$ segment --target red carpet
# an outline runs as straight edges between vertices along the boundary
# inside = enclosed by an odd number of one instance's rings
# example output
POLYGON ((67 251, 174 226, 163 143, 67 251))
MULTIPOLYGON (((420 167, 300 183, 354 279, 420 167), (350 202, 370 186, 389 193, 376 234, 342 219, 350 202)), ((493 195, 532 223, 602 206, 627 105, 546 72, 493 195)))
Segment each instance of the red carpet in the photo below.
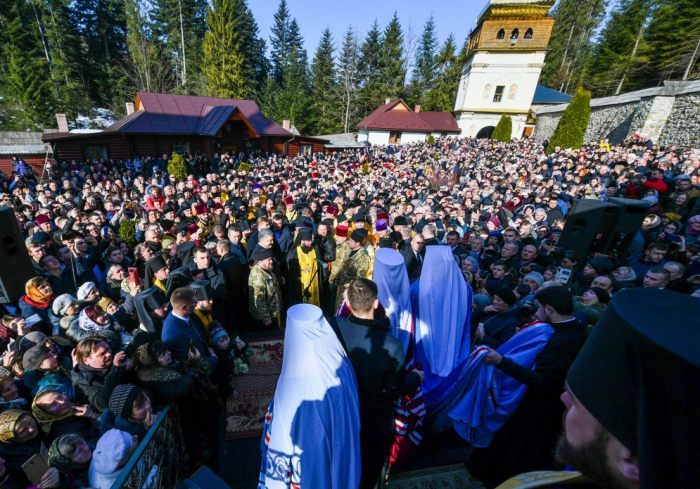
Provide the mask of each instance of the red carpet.
POLYGON ((247 341, 252 349, 250 360, 250 365, 248 374, 235 376, 232 382, 235 393, 227 400, 226 413, 226 436, 228 440, 261 436, 264 424, 264 420, 267 408, 274 395, 278 379, 281 372, 283 353, 284 337, 268 337, 270 338, 251 339, 247 341))

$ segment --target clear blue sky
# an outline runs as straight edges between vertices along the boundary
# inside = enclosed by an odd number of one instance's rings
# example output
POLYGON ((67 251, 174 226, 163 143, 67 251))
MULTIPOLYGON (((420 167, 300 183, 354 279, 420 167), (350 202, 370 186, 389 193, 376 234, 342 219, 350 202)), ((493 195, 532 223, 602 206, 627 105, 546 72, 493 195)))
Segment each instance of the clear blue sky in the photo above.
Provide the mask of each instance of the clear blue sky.
MULTIPOLYGON (((292 17, 296 19, 300 26, 310 60, 312 59, 323 30, 329 26, 338 48, 349 25, 353 26, 362 40, 376 18, 382 30, 391 19, 396 9, 405 35, 411 25, 419 33, 432 12, 434 16, 441 45, 450 33, 454 34, 458 47, 462 45, 470 29, 476 26, 476 18, 486 5, 488 0, 406 0, 394 2, 385 0, 353 0, 349 1, 325 0, 287 0, 288 8, 292 17)), ((262 35, 269 44, 270 28, 273 23, 273 17, 279 6, 279 0, 252 0, 247 3, 252 10, 262 35)))

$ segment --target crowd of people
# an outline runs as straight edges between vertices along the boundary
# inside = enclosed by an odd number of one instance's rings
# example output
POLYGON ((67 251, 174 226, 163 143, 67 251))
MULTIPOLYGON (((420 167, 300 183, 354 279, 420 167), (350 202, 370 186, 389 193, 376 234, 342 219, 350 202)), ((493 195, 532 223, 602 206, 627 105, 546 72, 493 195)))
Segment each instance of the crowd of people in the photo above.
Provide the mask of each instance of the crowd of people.
MULTIPOLYGON (((190 173, 184 182, 167 172, 169 156, 129 160, 59 162, 47 178, 37 178, 20 159, 12 175, 0 174, 0 205, 12 208, 24 236, 34 275, 16 302, 1 306, 0 485, 9 488, 111 487, 139 443, 168 404, 178 413, 182 449, 177 458, 185 471, 216 463, 221 443, 225 399, 233 393, 232 377, 245 374, 249 351, 246 333, 267 330, 286 330, 283 370, 266 422, 260 487, 383 487, 388 471, 401 466, 397 438, 410 438, 397 420, 405 414, 414 445, 422 433, 438 434, 452 428, 475 448, 465 465, 488 488, 521 473, 572 466, 601 487, 659 487, 645 481, 669 481, 669 487, 689 487, 698 466, 681 449, 697 453, 698 429, 686 426, 699 402, 691 396, 698 383, 698 333, 690 328, 700 304, 700 150, 659 147, 647 140, 611 147, 607 142, 546 153, 546 142, 526 139, 505 144, 481 139, 442 138, 434 142, 289 157, 256 151, 188 160, 190 173), (608 200, 613 197, 635 199, 649 206, 642 225, 623 254, 583 254, 557 246, 576 199, 608 200), (48 450, 48 469, 38 478, 22 468, 44 445, 48 450), (677 418, 664 424, 673 433, 664 439, 653 428, 661 406, 672 410, 677 418), (669 393, 688 401, 685 410, 670 405, 669 393), (650 441, 673 443, 666 454, 650 441), (564 413, 566 431, 557 446, 564 413)), ((582 482, 579 472, 546 473, 557 483, 582 482)))

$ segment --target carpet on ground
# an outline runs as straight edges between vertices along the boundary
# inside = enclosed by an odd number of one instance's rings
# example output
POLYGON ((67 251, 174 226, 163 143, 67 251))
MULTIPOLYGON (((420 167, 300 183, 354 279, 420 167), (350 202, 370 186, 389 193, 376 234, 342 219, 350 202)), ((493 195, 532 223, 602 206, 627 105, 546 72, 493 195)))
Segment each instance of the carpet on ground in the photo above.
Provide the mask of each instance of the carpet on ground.
POLYGON ((280 336, 247 340, 251 348, 249 371, 245 374, 235 376, 231 382, 235 393, 228 398, 226 406, 226 436, 228 440, 261 436, 268 406, 274 395, 282 367, 283 349, 284 338, 280 336))
POLYGON ((480 482, 473 478, 465 469, 464 464, 455 464, 439 467, 435 467, 412 471, 404 472, 389 476, 388 489, 474 489, 483 487, 480 482))

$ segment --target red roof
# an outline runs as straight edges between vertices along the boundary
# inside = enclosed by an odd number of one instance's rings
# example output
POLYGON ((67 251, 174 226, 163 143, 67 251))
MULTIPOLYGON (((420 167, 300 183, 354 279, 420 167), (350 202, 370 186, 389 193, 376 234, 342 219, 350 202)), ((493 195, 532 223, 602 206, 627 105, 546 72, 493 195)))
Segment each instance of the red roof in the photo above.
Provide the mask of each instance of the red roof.
MULTIPOLYGON (((142 92, 138 92, 136 111, 114 123, 103 131, 94 135, 104 135, 117 133, 142 134, 181 134, 214 135, 236 109, 243 116, 260 136, 293 136, 291 133, 264 116, 255 101, 247 100, 142 92)), ((68 137, 89 136, 85 134, 54 133, 50 135, 44 134, 42 140, 61 139, 68 137)))
POLYGON ((378 108, 362 121, 358 123, 357 128, 404 131, 409 132, 455 132, 459 134, 460 130, 453 115, 449 112, 420 111, 417 113, 410 109, 406 103, 402 100, 398 99, 382 106, 378 108), (403 105, 406 110, 394 109, 399 104, 403 105))

